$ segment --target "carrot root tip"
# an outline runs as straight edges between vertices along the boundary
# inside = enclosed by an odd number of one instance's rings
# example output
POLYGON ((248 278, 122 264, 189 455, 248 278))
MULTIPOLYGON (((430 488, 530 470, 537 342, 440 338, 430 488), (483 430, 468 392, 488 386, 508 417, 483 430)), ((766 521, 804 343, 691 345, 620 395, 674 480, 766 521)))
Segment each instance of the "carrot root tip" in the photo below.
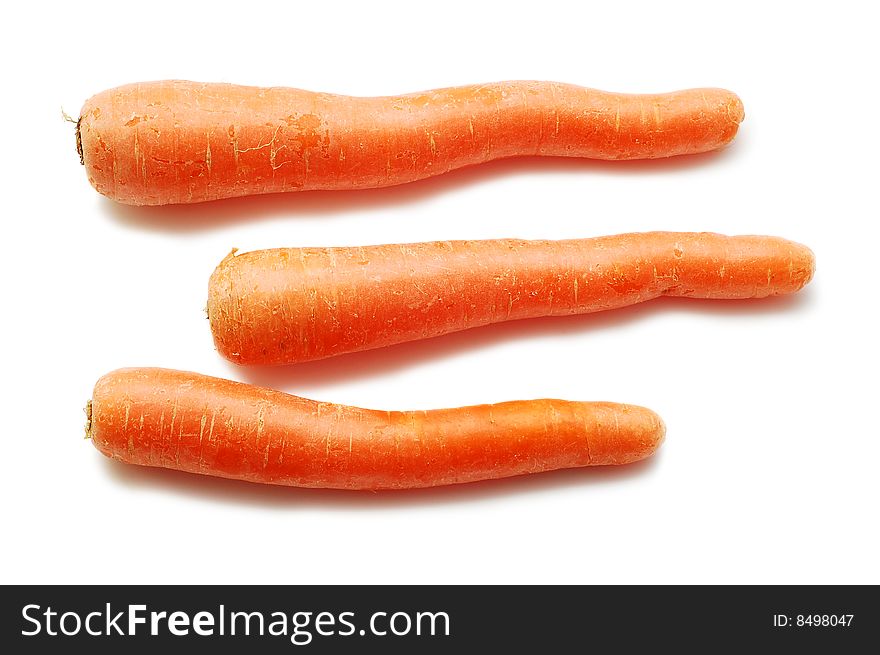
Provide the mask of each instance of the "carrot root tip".
POLYGON ((658 426, 656 442, 655 450, 658 449, 665 442, 667 434, 667 427, 665 421, 659 416, 657 416, 658 426))

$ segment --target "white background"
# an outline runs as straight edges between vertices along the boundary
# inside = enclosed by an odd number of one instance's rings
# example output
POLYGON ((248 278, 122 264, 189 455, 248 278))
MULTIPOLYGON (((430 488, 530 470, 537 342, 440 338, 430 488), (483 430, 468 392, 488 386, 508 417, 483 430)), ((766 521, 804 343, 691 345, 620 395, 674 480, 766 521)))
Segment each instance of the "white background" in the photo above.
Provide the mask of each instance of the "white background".
POLYGON ((189 3, 64 3, 7 10, 3 43, 2 157, 4 248, 2 260, 3 454, 0 578, 5 582, 279 582, 878 583, 878 368, 878 113, 876 24, 853 3, 497 3, 280 3, 249 2, 190 7, 189 3), (153 210, 118 206, 93 192, 74 152, 74 127, 60 119, 61 105, 73 116, 89 95, 123 83, 167 78, 288 86, 359 95, 379 95, 506 79, 548 79, 631 93, 720 85, 740 94, 747 117, 734 144, 721 154, 640 165, 548 160, 498 162, 402 188, 348 193, 304 193, 153 210), (815 281, 797 297, 761 302, 661 301, 602 315, 521 322, 289 368, 244 371, 215 353, 204 311, 208 275, 230 248, 381 243, 443 239, 584 237, 656 229, 780 235, 812 246, 819 262, 815 281), (121 366, 165 366, 249 381, 317 399, 385 409, 429 408, 540 397, 626 401, 654 408, 668 423, 667 442, 653 460, 625 468, 575 471, 429 491, 377 494, 273 488, 111 463, 82 438, 83 407, 98 376, 121 366))

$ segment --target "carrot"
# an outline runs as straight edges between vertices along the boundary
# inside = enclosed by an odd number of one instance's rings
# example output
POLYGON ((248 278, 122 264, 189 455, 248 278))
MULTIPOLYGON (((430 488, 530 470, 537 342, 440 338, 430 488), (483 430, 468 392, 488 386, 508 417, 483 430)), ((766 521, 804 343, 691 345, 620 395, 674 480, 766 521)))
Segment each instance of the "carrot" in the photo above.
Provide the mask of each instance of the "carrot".
POLYGON ((85 102, 77 126, 77 148, 94 189, 116 201, 137 206, 197 202, 237 196, 298 190, 375 188, 407 183, 470 165, 510 156, 543 155, 615 160, 657 158, 715 150, 733 139, 745 113, 737 95, 723 89, 696 89, 663 94, 638 95, 611 93, 560 83, 521 81, 449 88, 399 96, 360 98, 276 87, 265 88, 180 81, 163 81, 128 85, 102 92, 85 102))
POLYGON ((224 357, 240 364, 276 364, 301 362, 420 339, 513 319, 586 313, 621 307, 663 296, 724 299, 757 298, 796 292, 813 277, 814 257, 809 248, 780 238, 761 236, 725 236, 708 233, 655 232, 566 241, 529 241, 515 240, 459 241, 343 248, 295 248, 266 250, 227 256, 211 275, 207 308, 215 346, 224 357))
POLYGON ((278 485, 348 489, 398 489, 435 486, 499 478, 564 468, 633 463, 652 454, 662 442, 666 430, 660 418, 648 409, 632 405, 545 400, 519 401, 459 408, 412 412, 377 411, 304 399, 273 390, 187 372, 152 368, 117 370, 99 379, 88 407, 87 435, 103 454, 124 462, 278 485))

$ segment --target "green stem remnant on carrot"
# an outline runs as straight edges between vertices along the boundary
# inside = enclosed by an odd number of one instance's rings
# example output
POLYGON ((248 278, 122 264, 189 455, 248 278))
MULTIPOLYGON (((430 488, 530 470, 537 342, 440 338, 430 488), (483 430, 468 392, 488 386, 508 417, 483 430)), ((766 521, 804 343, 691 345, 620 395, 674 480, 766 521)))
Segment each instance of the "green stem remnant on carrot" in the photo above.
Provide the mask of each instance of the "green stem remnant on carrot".
POLYGON ((665 426, 652 411, 633 405, 546 400, 518 401, 453 409, 421 411, 377 411, 308 400, 277 391, 192 373, 162 369, 146 368, 116 370, 97 381, 91 403, 90 435, 93 444, 105 455, 125 462, 278 485, 372 490, 428 487, 507 477, 564 468, 625 464, 650 456, 664 439, 665 426))
POLYGON ((136 205, 156 205, 205 201, 229 197, 299 190, 376 188, 411 182, 470 165, 513 156, 538 155, 618 160, 658 158, 716 150, 732 140, 745 113, 737 95, 722 89, 695 89, 662 94, 617 94, 552 82, 520 81, 467 86, 389 97, 354 97, 276 87, 266 88, 178 81, 165 81, 128 85, 105 91, 89 99, 82 108, 78 133, 81 137, 80 151, 90 182, 99 192, 119 202, 136 205))
POLYGON ((295 363, 421 339, 507 320, 587 313, 627 306, 661 296, 724 299, 756 298, 797 292, 813 277, 814 254, 805 246, 773 236, 726 236, 709 233, 654 232, 565 241, 525 241, 521 240, 455 241, 362 247, 273 249, 227 256, 214 271, 209 284, 208 312, 215 345, 223 356, 239 364, 272 364, 295 363))

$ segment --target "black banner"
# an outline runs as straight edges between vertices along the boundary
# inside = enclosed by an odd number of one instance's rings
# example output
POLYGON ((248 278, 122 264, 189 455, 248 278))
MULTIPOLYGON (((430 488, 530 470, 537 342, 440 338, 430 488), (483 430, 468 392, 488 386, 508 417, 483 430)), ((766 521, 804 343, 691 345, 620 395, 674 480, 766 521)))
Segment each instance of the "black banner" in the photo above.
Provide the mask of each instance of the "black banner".
POLYGON ((470 652, 478 648, 504 649, 510 652, 588 652, 600 648, 605 652, 630 652, 648 646, 684 651, 716 652, 719 647, 781 652, 855 652, 880 638, 880 604, 874 587, 332 587, 68 587, 3 587, 2 618, 4 652, 54 652, 82 648, 91 655, 159 649, 164 653, 194 653, 207 648, 252 653, 329 653, 352 652, 413 653, 470 652))

